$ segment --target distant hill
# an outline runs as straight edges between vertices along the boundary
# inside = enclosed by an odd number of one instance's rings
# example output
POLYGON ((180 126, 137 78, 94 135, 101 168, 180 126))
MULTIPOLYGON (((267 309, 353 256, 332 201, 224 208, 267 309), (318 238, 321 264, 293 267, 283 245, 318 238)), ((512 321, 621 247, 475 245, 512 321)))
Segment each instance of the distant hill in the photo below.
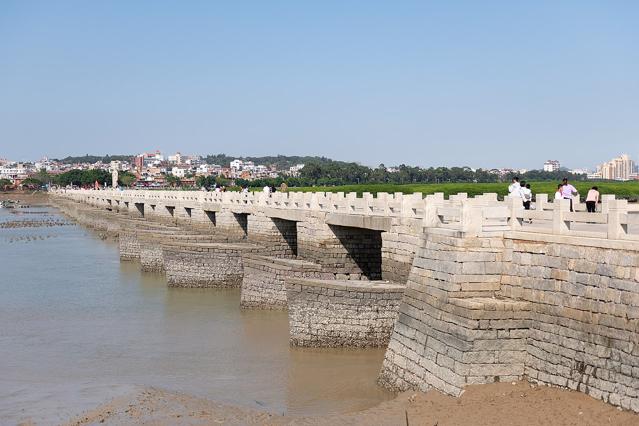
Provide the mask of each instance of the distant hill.
POLYGON ((310 162, 329 163, 335 162, 335 161, 325 157, 309 156, 287 156, 283 155, 271 156, 264 156, 260 157, 252 156, 241 157, 229 156, 225 154, 216 154, 203 157, 207 164, 216 164, 222 166, 228 166, 232 160, 238 159, 244 161, 251 161, 258 165, 276 165, 279 170, 285 169, 298 164, 305 164, 310 162))
MULTIPOLYGON (((325 157, 311 156, 287 156, 283 155, 271 156, 231 156, 224 154, 210 154, 202 157, 207 164, 215 164, 223 166, 229 166, 230 162, 236 159, 244 161, 251 161, 258 165, 263 165, 267 166, 274 165, 279 169, 287 169, 292 166, 299 164, 305 164, 311 162, 321 163, 326 164, 331 163, 346 164, 345 162, 335 161, 325 157)), ((70 156, 56 160, 67 164, 90 163, 101 161, 105 163, 116 160, 123 161, 130 161, 135 155, 107 155, 101 156, 88 154, 84 156, 70 156)))
POLYGON ((93 163, 100 161, 104 163, 108 163, 112 161, 129 161, 135 156, 131 155, 108 155, 102 156, 90 155, 86 154, 85 156, 69 156, 62 159, 58 159, 58 161, 68 164, 93 163))

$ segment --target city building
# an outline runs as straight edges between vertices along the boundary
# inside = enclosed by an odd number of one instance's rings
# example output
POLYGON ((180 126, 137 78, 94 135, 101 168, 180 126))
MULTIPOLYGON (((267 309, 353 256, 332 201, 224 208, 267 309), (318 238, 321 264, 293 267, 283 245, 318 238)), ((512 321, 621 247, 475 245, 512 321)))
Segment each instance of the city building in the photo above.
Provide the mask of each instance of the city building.
POLYGON ((299 176, 300 171, 303 169, 304 165, 305 164, 298 164, 294 166, 291 166, 289 169, 289 175, 295 177, 299 176))
POLYGON ((589 173, 588 169, 578 168, 576 169, 572 169, 568 172, 574 175, 588 175, 589 173))
POLYGON ((180 152, 176 152, 176 153, 177 154, 168 156, 168 160, 169 162, 174 164, 181 165, 182 163, 182 156, 180 152))
POLYGON ((634 174, 636 173, 635 164, 633 160, 626 154, 622 154, 622 155, 597 166, 597 174, 599 174, 601 179, 626 181, 632 179, 634 174))
POLYGON ((560 170, 560 162, 557 160, 547 160, 544 164, 542 169, 546 172, 556 172, 560 170))

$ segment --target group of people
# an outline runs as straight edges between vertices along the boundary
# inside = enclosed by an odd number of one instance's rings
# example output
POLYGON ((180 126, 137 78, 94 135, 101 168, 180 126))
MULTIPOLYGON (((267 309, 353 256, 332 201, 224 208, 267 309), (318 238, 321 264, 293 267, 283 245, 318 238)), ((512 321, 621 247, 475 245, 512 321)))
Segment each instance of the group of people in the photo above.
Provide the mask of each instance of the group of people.
POLYGON ((509 185, 508 190, 509 196, 513 197, 517 197, 521 198, 525 210, 530 210, 532 198, 532 194, 531 185, 523 181, 520 182, 518 177, 514 177, 511 184, 509 185))
MULTIPOLYGON (((518 177, 514 177, 508 188, 509 197, 521 197, 525 210, 529 210, 532 198, 532 193, 530 185, 523 181, 520 183, 518 177)), ((560 184, 558 184, 554 197, 555 200, 566 199, 570 201, 570 212, 574 211, 573 206, 573 198, 579 195, 578 191, 573 185, 569 183, 567 178, 564 178, 560 184)), ((597 186, 593 186, 588 192, 586 199, 587 212, 596 212, 596 204, 600 202, 600 194, 597 186)))

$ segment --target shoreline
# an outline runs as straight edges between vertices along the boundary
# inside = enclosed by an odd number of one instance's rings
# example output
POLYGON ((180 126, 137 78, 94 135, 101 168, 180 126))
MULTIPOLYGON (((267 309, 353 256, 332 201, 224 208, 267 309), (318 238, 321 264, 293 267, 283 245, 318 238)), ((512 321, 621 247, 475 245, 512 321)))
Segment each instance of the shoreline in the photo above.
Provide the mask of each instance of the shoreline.
POLYGON ((618 409, 579 392, 539 385, 523 382, 518 382, 481 385, 470 385, 459 399, 432 390, 427 392, 404 392, 371 408, 351 413, 297 417, 277 414, 222 403, 181 393, 154 388, 145 388, 137 393, 121 396, 70 419, 64 426, 82 426, 102 423, 106 424, 129 425, 148 424, 159 425, 251 424, 270 425, 392 425, 467 425, 488 424, 497 426, 516 425, 595 425, 610 424, 626 426, 639 424, 639 415, 618 409))

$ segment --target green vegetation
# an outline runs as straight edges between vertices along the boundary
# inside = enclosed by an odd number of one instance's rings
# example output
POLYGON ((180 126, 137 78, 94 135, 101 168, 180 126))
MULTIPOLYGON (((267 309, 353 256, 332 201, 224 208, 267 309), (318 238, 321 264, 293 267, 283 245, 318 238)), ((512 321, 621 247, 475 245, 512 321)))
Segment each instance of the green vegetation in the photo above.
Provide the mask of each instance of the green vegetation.
MULTIPOLYGON (((442 184, 406 184, 402 185, 388 184, 372 184, 350 185, 332 186, 290 187, 288 191, 319 192, 355 192, 361 195, 364 192, 376 193, 380 192, 395 193, 393 192, 411 193, 420 192, 425 195, 437 192, 443 192, 447 198, 449 195, 466 192, 470 196, 485 193, 496 193, 501 197, 507 195, 508 183, 444 183, 442 184)), ((592 186, 598 186, 600 194, 614 194, 619 198, 634 200, 639 199, 639 181, 629 182, 593 182, 581 181, 572 183, 578 190, 583 199, 592 186)), ((533 193, 547 193, 551 199, 556 190, 558 181, 544 181, 542 182, 530 182, 533 193)))
POLYGON ((118 179, 118 181, 119 185, 127 187, 132 185, 137 179, 135 175, 129 172, 125 171, 123 172, 119 172, 118 179))
POLYGON ((181 179, 173 175, 168 175, 164 178, 166 179, 166 184, 171 187, 177 187, 181 186, 181 179))
MULTIPOLYGON (((67 185, 92 187, 97 180, 100 185, 111 185, 111 173, 107 171, 95 169, 91 170, 83 170, 75 169, 58 175, 52 175, 43 170, 28 178, 23 181, 21 186, 35 189, 50 184, 62 186, 69 186, 67 185)), ((128 172, 119 172, 118 184, 124 186, 129 186, 136 181, 136 176, 128 172)), ((4 179, 0 181, 0 189, 12 186, 10 181, 4 179)))
POLYGON ((86 154, 85 156, 68 156, 62 159, 56 161, 62 162, 66 164, 93 163, 100 161, 103 163, 109 163, 112 161, 131 161, 133 155, 109 155, 99 156, 86 154))
MULTIPOLYGON (((272 156, 251 156, 241 157, 229 156, 225 154, 212 154, 202 158, 208 164, 216 164, 227 168, 233 160, 238 159, 244 161, 251 161, 256 165, 263 165, 267 166, 274 165, 280 170, 287 169, 298 164, 305 164, 311 162, 325 163, 334 161, 325 157, 309 156, 286 156, 282 155, 272 156)), ((347 164, 342 162, 336 162, 340 163, 347 164)))
MULTIPOLYGON (((212 188, 217 184, 217 185, 229 187, 231 185, 232 181, 228 179, 224 178, 220 176, 198 176, 196 179, 196 187, 199 188, 201 187, 212 188)), ((237 183, 238 187, 241 184, 237 183)))
POLYGON ((12 182, 10 180, 6 179, 2 178, 4 179, 0 179, 0 190, 3 191, 13 186, 12 182))

